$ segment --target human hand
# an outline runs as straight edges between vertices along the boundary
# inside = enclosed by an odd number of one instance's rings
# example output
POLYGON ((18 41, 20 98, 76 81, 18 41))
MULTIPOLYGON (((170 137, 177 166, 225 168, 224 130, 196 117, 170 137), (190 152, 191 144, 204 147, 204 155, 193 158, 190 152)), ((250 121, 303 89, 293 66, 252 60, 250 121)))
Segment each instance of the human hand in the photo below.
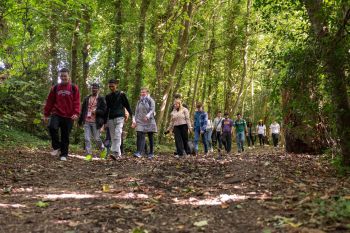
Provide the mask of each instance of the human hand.
POLYGON ((137 125, 136 122, 132 122, 132 123, 131 127, 134 128, 136 128, 137 125))
POLYGON ((77 120, 78 119, 78 115, 74 114, 71 118, 73 120, 77 120))
POLYGON ((43 122, 46 124, 48 124, 49 118, 49 117, 44 116, 43 118, 43 122))

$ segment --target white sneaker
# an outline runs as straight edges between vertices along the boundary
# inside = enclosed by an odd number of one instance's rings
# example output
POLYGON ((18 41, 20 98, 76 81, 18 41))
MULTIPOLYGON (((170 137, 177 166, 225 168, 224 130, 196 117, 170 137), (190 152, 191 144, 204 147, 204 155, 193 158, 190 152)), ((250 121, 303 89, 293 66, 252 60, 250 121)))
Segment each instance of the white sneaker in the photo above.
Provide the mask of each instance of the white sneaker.
POLYGON ((60 159, 62 161, 67 161, 67 158, 63 156, 61 156, 60 159))
POLYGON ((57 149, 52 151, 49 153, 53 156, 58 156, 58 155, 60 151, 60 149, 57 149))

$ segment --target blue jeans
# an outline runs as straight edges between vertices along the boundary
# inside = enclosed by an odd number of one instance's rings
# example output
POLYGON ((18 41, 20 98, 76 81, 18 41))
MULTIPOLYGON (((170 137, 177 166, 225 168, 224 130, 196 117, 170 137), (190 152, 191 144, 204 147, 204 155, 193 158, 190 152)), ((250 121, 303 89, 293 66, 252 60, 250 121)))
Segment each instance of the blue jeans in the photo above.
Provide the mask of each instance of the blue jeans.
MULTIPOLYGON (((200 135, 200 129, 195 129, 194 132, 194 142, 195 152, 198 153, 198 143, 200 135)), ((204 146, 204 152, 207 153, 208 153, 208 146, 207 141, 205 137, 205 133, 201 135, 203 144, 204 146)))
POLYGON ((100 150, 104 148, 104 146, 100 137, 100 132, 96 127, 96 123, 94 122, 85 122, 84 127, 85 148, 85 152, 88 154, 92 154, 91 145, 91 137, 93 137, 96 142, 97 145, 100 150))
POLYGON ((211 149, 212 149, 212 136, 213 130, 211 129, 207 129, 204 135, 205 139, 207 143, 208 148, 211 149))
POLYGON ((236 135, 236 140, 237 144, 238 152, 240 152, 244 151, 244 146, 243 148, 244 144, 245 138, 245 133, 244 131, 242 132, 237 132, 236 135))

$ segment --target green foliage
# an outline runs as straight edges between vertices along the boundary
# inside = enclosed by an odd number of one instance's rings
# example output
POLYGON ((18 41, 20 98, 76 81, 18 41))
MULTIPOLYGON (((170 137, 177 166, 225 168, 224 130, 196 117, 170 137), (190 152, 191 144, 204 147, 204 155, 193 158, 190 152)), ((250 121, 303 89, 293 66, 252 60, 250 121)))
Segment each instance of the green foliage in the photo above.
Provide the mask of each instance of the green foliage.
POLYGON ((343 164, 342 156, 338 154, 332 158, 330 162, 337 171, 339 175, 344 176, 348 176, 346 175, 350 174, 350 167, 343 164))
POLYGON ((343 221, 350 218, 350 201, 348 198, 340 197, 334 197, 328 200, 321 200, 321 199, 314 202, 315 207, 318 209, 318 214, 332 221, 343 221))

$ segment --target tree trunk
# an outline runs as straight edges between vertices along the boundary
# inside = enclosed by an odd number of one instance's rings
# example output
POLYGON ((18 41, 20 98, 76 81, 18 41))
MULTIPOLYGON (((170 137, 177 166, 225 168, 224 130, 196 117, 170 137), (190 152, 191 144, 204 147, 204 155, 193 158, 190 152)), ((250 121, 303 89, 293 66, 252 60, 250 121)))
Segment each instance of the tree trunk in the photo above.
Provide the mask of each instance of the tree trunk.
POLYGON ((245 27, 245 34, 244 43, 243 66, 243 71, 240 84, 239 90, 234 104, 232 108, 232 112, 235 113, 244 89, 244 84, 247 77, 248 63, 249 42, 249 24, 250 16, 251 4, 251 0, 247 0, 247 9, 245 27))
POLYGON ((89 62, 89 54, 91 45, 90 42, 90 34, 92 26, 92 23, 90 15, 90 9, 86 6, 84 6, 83 14, 83 18, 85 22, 85 29, 84 33, 85 38, 82 51, 83 70, 82 83, 81 82, 82 87, 81 94, 82 96, 86 96, 88 93, 87 82, 89 74, 89 67, 90 69, 89 62))
POLYGON ((115 77, 116 79, 120 79, 121 77, 121 68, 120 63, 122 56, 122 41, 121 41, 123 25, 122 18, 122 1, 120 0, 115 0, 115 50, 114 63, 115 77))
POLYGON ((346 61, 344 47, 345 49, 343 37, 345 32, 345 28, 350 19, 350 9, 348 8, 346 15, 342 20, 343 24, 333 36, 328 31, 326 23, 326 18, 323 7, 323 1, 319 0, 304 0, 304 3, 309 16, 309 18, 318 42, 321 48, 321 57, 326 67, 326 71, 329 79, 331 90, 332 101, 334 105, 336 129, 339 139, 340 147, 344 165, 350 166, 350 126, 349 122, 350 116, 350 112, 349 97, 347 92, 347 88, 345 70, 344 66, 346 61))
POLYGON ((56 22, 57 19, 56 12, 53 6, 52 6, 50 18, 49 35, 50 44, 49 47, 50 60, 49 64, 50 74, 52 80, 52 84, 54 85, 58 83, 58 67, 59 63, 58 56, 57 48, 58 36, 57 30, 58 30, 56 22))
POLYGON ((137 52, 138 54, 137 61, 135 69, 135 78, 133 94, 131 103, 134 105, 136 102, 138 98, 142 83, 143 79, 142 69, 143 69, 144 60, 143 56, 144 46, 145 32, 145 28, 146 14, 150 4, 150 0, 142 0, 140 11, 140 20, 139 24, 138 37, 137 52))
POLYGON ((192 16, 193 9, 193 5, 191 1, 189 3, 185 3, 184 7, 188 17, 184 17, 183 24, 184 30, 180 29, 178 40, 178 47, 175 54, 169 71, 168 76, 170 80, 168 85, 164 92, 160 109, 159 115, 157 119, 157 125, 159 130, 160 128, 160 138, 162 134, 162 125, 166 110, 166 106, 170 104, 168 103, 169 97, 169 95, 174 85, 174 77, 176 73, 176 70, 178 63, 183 57, 187 48, 188 44, 188 40, 190 29, 191 23, 190 23, 192 16))
POLYGON ((75 25, 72 37, 71 50, 71 79, 73 83, 77 83, 79 79, 78 70, 78 55, 79 39, 80 21, 81 20, 77 19, 75 21, 75 25))

